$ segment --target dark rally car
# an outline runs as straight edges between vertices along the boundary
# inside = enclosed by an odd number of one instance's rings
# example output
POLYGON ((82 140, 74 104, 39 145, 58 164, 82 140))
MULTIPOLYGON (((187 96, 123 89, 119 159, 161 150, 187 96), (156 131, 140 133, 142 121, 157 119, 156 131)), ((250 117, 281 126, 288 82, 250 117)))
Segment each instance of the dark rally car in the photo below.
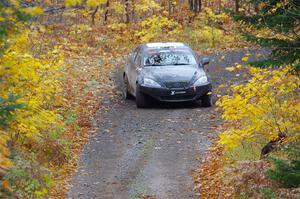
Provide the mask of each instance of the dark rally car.
POLYGON ((123 75, 124 84, 123 93, 125 100, 131 95, 135 97, 137 108, 146 107, 150 98, 160 101, 168 102, 201 101, 202 106, 208 107, 212 105, 211 84, 210 80, 204 69, 204 65, 209 64, 209 58, 204 58, 199 60, 198 56, 185 44, 176 42, 163 42, 161 43, 152 43, 142 44, 137 47, 129 57, 123 75))

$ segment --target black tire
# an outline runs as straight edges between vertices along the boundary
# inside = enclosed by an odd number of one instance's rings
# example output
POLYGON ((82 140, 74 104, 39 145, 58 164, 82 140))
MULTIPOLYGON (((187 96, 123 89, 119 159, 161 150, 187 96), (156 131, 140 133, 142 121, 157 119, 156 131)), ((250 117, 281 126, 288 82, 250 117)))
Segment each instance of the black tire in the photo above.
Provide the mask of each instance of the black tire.
POLYGON ((132 95, 131 94, 128 90, 128 80, 126 75, 124 75, 123 86, 122 91, 122 95, 125 100, 128 99, 130 99, 132 95))
POLYGON ((201 100, 201 103, 202 107, 211 107, 213 105, 212 94, 207 94, 203 96, 201 100))
POLYGON ((148 105, 146 97, 144 94, 138 91, 136 93, 136 104, 138 108, 146 108, 148 105))

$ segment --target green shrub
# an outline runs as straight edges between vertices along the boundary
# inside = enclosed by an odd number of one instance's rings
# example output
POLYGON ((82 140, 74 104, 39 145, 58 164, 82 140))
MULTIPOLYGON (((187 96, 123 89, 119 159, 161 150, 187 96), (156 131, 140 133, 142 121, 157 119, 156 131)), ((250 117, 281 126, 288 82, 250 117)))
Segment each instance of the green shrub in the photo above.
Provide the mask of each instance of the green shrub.
POLYGON ((13 159, 14 165, 11 169, 9 169, 4 178, 10 184, 12 193, 6 193, 8 196, 13 195, 20 198, 43 198, 48 192, 49 187, 52 185, 51 172, 40 164, 40 163, 35 160, 35 154, 29 154, 26 158, 14 151, 11 154, 11 158, 13 159))
POLYGON ((19 99, 19 96, 14 96, 16 95, 9 94, 8 98, 4 98, 0 97, 0 127, 6 126, 9 121, 13 119, 13 113, 18 109, 24 108, 24 105, 19 103, 16 103, 16 100, 19 99))
POLYGON ((277 194, 274 192, 268 187, 264 186, 265 187, 261 187, 259 190, 259 192, 260 192, 263 199, 274 199, 278 198, 277 194))
POLYGON ((282 187, 287 188, 296 188, 300 186, 300 157, 299 159, 300 150, 298 145, 288 145, 284 150, 287 154, 288 159, 281 159, 273 157, 272 156, 271 160, 274 166, 274 169, 271 169, 267 171, 267 177, 280 183, 282 187))

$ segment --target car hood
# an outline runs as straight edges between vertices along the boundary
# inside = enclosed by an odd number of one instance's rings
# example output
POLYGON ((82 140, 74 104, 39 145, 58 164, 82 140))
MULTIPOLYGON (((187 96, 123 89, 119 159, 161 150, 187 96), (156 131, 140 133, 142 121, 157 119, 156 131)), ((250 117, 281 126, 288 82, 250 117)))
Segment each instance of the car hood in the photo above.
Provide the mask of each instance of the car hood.
POLYGON ((150 78, 160 83, 169 82, 190 82, 202 76, 205 76, 206 74, 202 68, 200 68, 196 65, 177 65, 173 66, 154 66, 144 67, 142 71, 142 76, 145 77, 150 78))

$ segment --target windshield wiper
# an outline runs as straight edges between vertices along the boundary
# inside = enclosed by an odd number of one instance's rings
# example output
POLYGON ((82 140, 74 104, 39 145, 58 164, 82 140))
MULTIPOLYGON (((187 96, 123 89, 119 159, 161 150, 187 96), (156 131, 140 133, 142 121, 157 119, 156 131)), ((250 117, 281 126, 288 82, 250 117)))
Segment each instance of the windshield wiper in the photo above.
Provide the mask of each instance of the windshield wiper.
POLYGON ((150 65, 144 65, 147 66, 163 66, 159 64, 152 64, 150 65))
POLYGON ((192 65, 188 63, 173 63, 171 64, 158 64, 144 65, 147 66, 165 66, 178 65, 192 65))
POLYGON ((172 65, 191 65, 188 63, 175 63, 172 65))

